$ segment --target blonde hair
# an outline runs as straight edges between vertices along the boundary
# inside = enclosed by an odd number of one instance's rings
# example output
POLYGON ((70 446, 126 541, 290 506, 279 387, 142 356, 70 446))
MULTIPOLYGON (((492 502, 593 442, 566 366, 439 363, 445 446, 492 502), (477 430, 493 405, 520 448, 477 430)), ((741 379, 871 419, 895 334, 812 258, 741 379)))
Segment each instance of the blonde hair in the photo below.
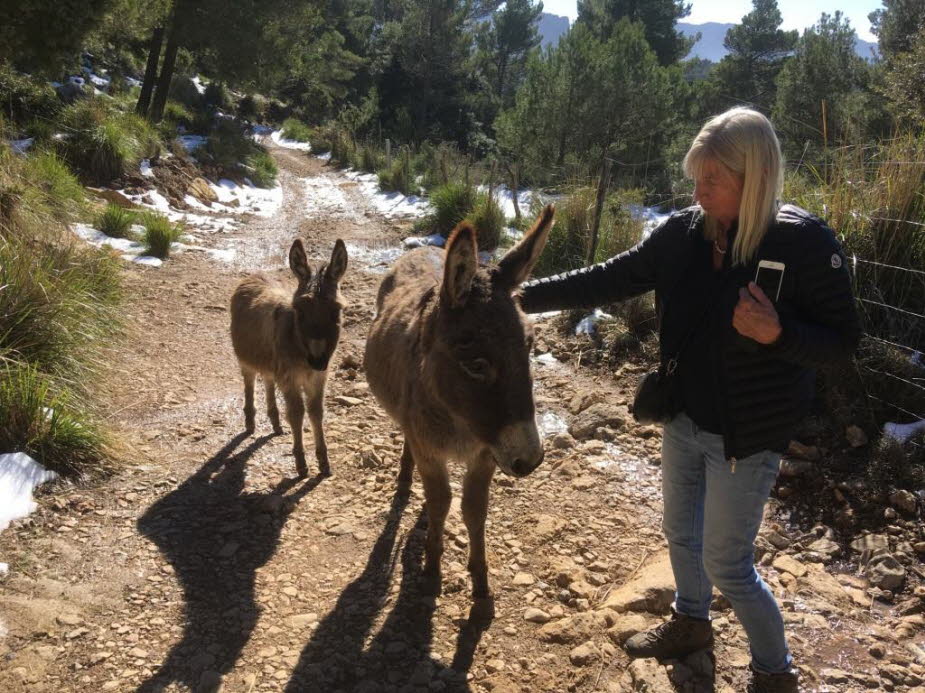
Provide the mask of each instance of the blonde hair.
MULTIPOLYGON (((712 118, 706 123, 695 138, 683 161, 684 174, 696 179, 707 161, 715 161, 742 180, 743 185, 738 218, 738 229, 732 250, 733 264, 746 264, 753 258, 762 239, 775 217, 783 185, 783 159, 778 139, 769 120, 759 112, 745 107, 736 107, 712 118)), ((719 231, 717 221, 707 215, 705 219, 705 237, 715 241, 719 231)))

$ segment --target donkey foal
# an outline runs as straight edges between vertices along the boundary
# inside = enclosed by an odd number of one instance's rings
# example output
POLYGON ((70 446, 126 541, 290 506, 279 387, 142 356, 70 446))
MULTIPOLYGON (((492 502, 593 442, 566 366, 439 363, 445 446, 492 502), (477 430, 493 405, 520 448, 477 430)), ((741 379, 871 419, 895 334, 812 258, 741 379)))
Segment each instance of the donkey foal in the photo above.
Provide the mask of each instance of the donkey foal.
POLYGON ((469 568, 475 598, 490 597, 484 539, 490 482, 496 468, 518 477, 529 475, 543 460, 543 446, 536 425, 529 357, 532 346, 532 328, 512 296, 539 258, 552 224, 554 209, 549 205, 530 232, 491 269, 478 268, 476 234, 471 225, 462 222, 448 239, 445 253, 432 247, 411 251, 400 258, 380 286, 377 302, 378 311, 366 345, 365 366, 370 390, 403 431, 405 439, 398 484, 409 485, 416 465, 424 486, 428 519, 424 570, 435 591, 440 592, 440 562, 443 549, 443 530, 451 499, 446 458, 454 458, 468 466, 463 485, 462 512, 470 540, 469 568))
POLYGON ((302 440, 302 424, 305 411, 303 392, 307 400, 318 465, 322 474, 330 475, 330 468, 322 425, 324 392, 329 362, 338 344, 343 304, 338 287, 347 267, 347 253, 343 240, 337 239, 329 263, 320 267, 317 273, 312 273, 302 241, 296 238, 289 252, 289 265, 299 284, 292 295, 282 286, 264 276, 258 275, 242 280, 231 298, 231 336, 234 350, 244 379, 245 403, 244 410, 246 431, 252 434, 255 428, 254 383, 256 374, 260 374, 265 384, 267 413, 275 433, 282 434, 274 390, 278 383, 286 402, 287 418, 293 437, 293 451, 299 477, 308 475, 302 440))

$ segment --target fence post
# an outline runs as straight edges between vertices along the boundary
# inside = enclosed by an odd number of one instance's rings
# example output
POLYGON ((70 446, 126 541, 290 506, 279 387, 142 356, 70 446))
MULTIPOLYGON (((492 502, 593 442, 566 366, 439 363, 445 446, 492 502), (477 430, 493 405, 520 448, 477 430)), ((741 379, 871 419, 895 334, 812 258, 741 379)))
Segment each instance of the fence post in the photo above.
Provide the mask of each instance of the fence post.
POLYGON ((391 143, 390 138, 386 138, 385 141, 386 169, 391 169, 392 160, 391 159, 391 143))
POLYGON ((587 260, 588 265, 593 264, 598 240, 598 234, 604 199, 609 185, 611 168, 611 162, 609 158, 605 158, 597 192, 597 196, 587 260))

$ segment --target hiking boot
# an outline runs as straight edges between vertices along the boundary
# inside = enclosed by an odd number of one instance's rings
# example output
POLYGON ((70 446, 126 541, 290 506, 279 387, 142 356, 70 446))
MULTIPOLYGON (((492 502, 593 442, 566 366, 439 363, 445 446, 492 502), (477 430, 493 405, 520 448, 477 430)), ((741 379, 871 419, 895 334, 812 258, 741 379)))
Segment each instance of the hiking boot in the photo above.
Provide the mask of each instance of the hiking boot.
POLYGON ((626 641, 624 648, 628 655, 635 658, 679 659, 692 653, 712 646, 713 642, 712 626, 709 620, 697 619, 672 611, 672 619, 657 626, 636 634, 626 641))
POLYGON ((766 674, 758 672, 753 669, 751 671, 751 679, 746 689, 746 693, 797 693, 800 691, 799 682, 799 676, 796 669, 792 669, 788 672, 776 674, 766 674))

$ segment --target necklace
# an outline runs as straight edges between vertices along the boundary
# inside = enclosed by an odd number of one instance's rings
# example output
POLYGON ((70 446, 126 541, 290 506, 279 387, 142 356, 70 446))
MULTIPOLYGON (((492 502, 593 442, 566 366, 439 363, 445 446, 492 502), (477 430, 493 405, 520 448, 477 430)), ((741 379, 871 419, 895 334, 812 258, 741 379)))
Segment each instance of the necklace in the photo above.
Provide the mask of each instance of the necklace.
POLYGON ((719 254, 724 255, 726 254, 727 250, 726 248, 721 248, 716 240, 714 240, 713 243, 714 248, 719 254))

